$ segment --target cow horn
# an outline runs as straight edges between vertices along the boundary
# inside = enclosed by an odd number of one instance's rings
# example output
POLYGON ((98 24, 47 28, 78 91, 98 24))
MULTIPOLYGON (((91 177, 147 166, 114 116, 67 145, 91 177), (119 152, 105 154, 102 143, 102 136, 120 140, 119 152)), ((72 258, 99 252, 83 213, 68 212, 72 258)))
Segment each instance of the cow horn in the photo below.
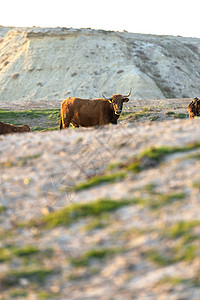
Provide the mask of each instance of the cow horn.
POLYGON ((131 95, 132 89, 131 87, 129 94, 128 92, 128 94, 123 96, 123 98, 129 97, 131 95))
POLYGON ((105 100, 111 100, 113 98, 111 97, 109 98, 105 97, 102 93, 103 98, 105 98, 105 100))

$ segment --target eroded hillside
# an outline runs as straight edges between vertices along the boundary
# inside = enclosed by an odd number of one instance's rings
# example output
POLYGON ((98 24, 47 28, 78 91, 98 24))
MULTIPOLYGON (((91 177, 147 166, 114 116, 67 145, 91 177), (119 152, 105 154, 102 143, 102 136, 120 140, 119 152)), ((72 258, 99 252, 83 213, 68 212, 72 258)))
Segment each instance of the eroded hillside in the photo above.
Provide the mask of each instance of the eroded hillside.
POLYGON ((59 100, 64 98, 68 95, 74 95, 82 97, 101 97, 102 93, 109 95, 119 92, 126 93, 132 88, 133 99, 148 99, 192 97, 199 95, 200 55, 200 39, 166 36, 158 36, 116 32, 99 30, 84 29, 50 28, 9 28, 0 27, 1 38, 0 45, 0 80, 1 84, 0 101, 45 100, 59 100))

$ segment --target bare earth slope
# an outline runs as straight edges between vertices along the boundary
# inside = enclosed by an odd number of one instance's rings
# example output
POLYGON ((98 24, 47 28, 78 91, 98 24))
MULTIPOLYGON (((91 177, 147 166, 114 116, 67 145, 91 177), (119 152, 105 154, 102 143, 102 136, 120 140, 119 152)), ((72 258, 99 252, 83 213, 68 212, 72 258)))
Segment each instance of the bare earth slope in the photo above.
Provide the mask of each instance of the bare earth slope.
POLYGON ((133 87, 132 99, 150 99, 191 97, 198 96, 200 92, 199 75, 200 64, 199 60, 200 50, 200 39, 168 36, 158 36, 116 32, 99 30, 59 28, 9 28, 0 27, 1 38, 0 43, 0 80, 1 84, 0 95, 0 101, 12 102, 26 100, 58 100, 63 99, 68 95, 76 95, 82 97, 101 97, 102 93, 109 95, 119 92, 126 93, 133 87))
POLYGON ((48 295, 49 299, 186 299, 198 300, 200 295, 199 213, 200 209, 199 193, 200 179, 199 171, 200 167, 200 147, 199 120, 172 120, 163 122, 156 122, 140 125, 130 123, 93 129, 68 130, 43 133, 16 134, 0 137, 0 164, 1 168, 0 181, 1 188, 0 239, 1 246, 0 255, 0 285, 2 298, 9 299, 15 293, 21 294, 21 299, 42 299, 42 295, 48 295))

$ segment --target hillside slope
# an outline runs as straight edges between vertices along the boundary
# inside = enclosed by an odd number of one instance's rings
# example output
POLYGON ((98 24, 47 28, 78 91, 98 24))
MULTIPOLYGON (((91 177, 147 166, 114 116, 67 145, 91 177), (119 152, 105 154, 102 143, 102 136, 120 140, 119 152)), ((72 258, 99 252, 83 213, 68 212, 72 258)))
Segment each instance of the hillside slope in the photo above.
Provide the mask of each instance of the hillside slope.
POLYGON ((68 95, 84 97, 100 97, 104 93, 109 96, 116 92, 126 93, 133 87, 132 99, 150 99, 193 97, 200 94, 200 39, 166 36, 160 36, 136 34, 125 32, 121 33, 109 31, 84 29, 50 28, 8 28, 0 27, 0 81, 1 85, 0 94, 0 101, 12 102, 26 100, 59 100, 64 98, 68 95))
POLYGON ((89 299, 107 300, 136 299, 169 299, 198 300, 200 295, 199 215, 200 207, 199 195, 200 179, 199 173, 200 165, 200 147, 199 120, 172 120, 164 122, 156 122, 142 125, 130 124, 87 129, 70 130, 9 135, 0 137, 0 196, 1 200, 0 213, 0 287, 2 299, 10 299, 17 295, 22 299, 64 299, 68 300, 89 299))

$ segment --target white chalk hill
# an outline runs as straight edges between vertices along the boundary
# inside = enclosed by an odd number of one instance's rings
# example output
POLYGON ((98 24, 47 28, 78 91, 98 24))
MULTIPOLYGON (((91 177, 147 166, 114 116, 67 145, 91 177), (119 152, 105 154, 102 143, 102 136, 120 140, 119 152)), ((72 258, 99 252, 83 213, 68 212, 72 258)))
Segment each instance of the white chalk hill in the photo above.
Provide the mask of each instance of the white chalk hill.
POLYGON ((43 100, 58 100, 73 96, 96 98, 105 93, 108 97, 114 93, 128 93, 132 87, 132 99, 148 99, 192 97, 200 95, 200 39, 164 36, 143 35, 124 32, 123 33, 99 30, 83 29, 51 28, 8 28, 0 27, 0 101, 43 100))

